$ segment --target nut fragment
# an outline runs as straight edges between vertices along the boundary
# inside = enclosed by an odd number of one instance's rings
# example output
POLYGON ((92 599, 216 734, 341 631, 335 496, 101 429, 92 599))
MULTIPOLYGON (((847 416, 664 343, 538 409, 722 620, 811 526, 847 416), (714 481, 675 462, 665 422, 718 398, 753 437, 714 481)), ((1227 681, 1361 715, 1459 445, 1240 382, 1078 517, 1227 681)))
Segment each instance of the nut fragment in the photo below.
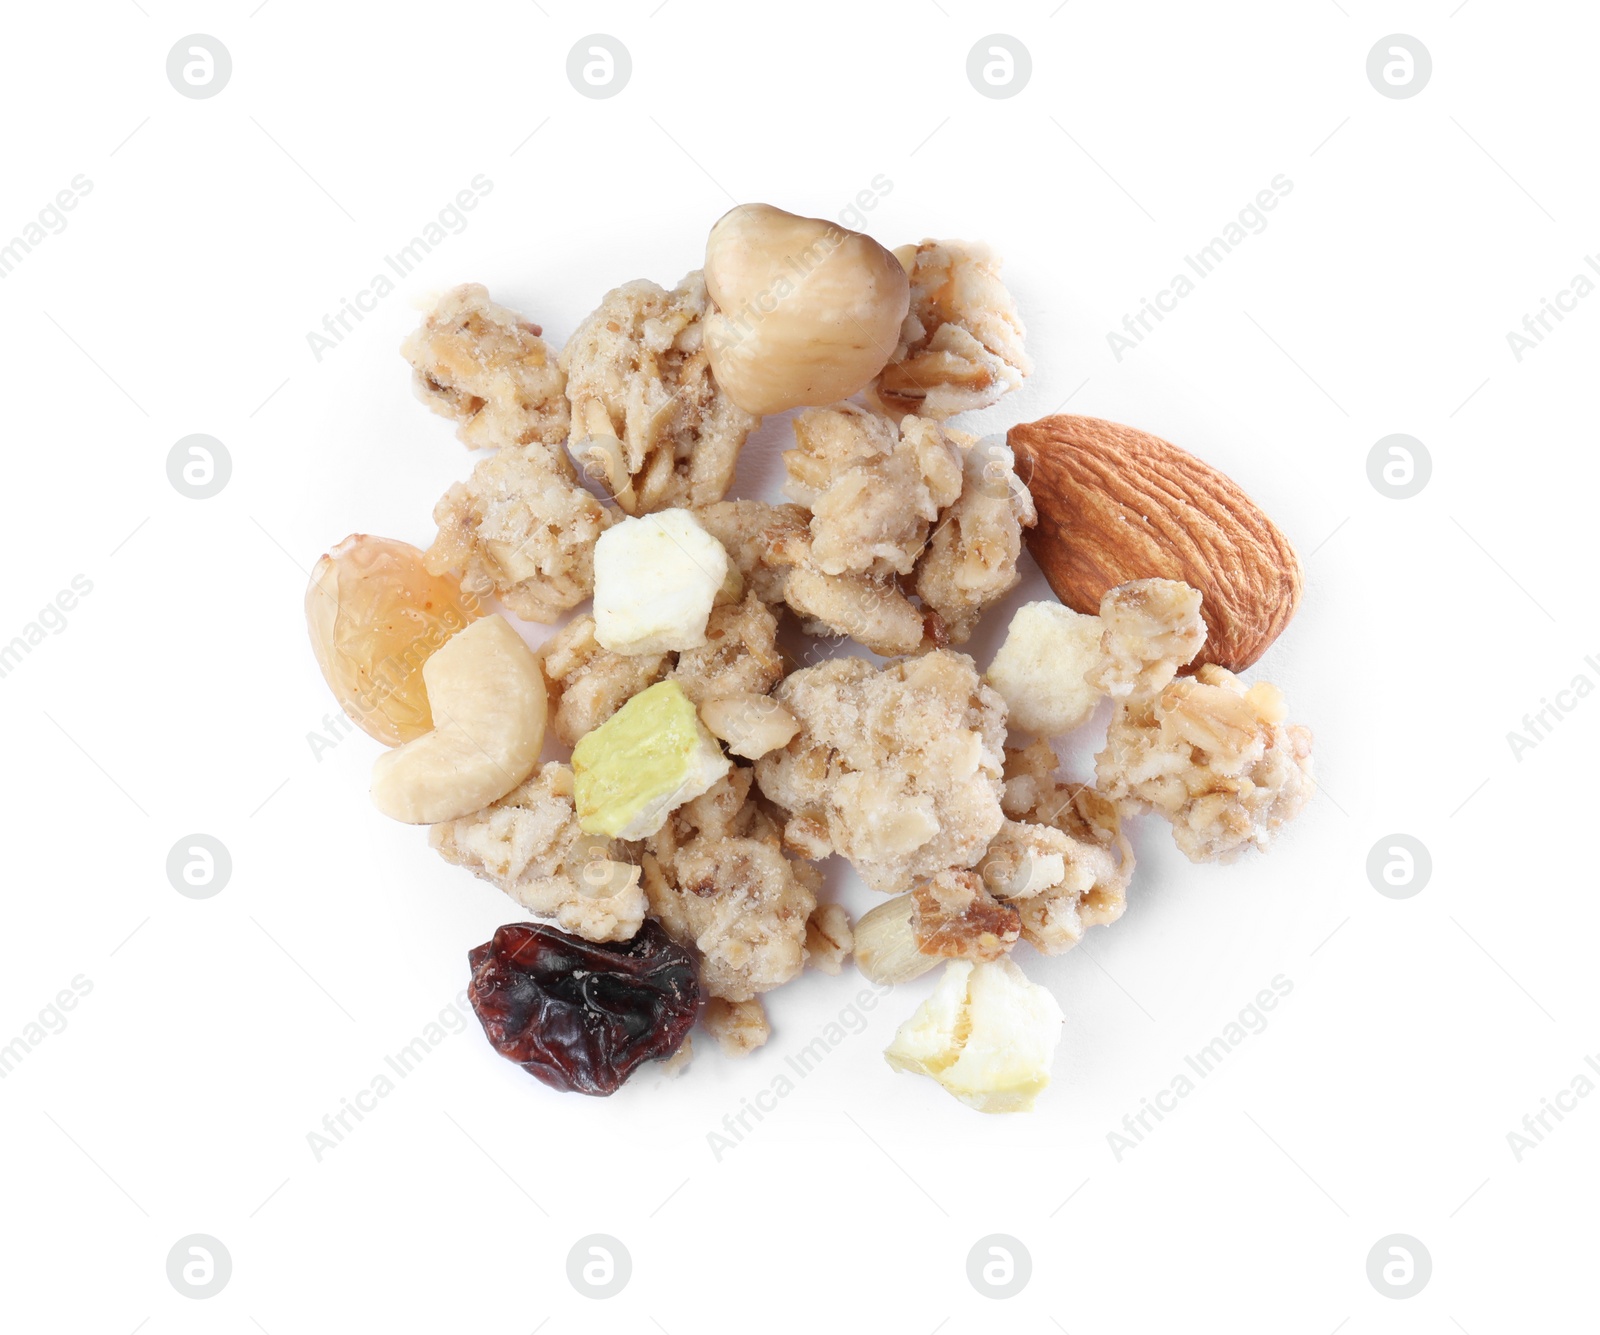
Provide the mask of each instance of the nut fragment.
POLYGON ((738 205, 715 224, 706 243, 705 281, 717 309, 706 321, 707 344, 716 381, 747 412, 763 415, 805 405, 823 405, 849 397, 871 381, 892 353, 908 309, 910 290, 906 272, 892 253, 867 236, 821 219, 801 217, 765 204, 738 205))
POLYGON ((994 1113, 1028 1111, 1049 1081, 1052 1061, 1065 1016, 1048 990, 1029 981, 1012 959, 1004 958, 991 962, 952 961, 932 994, 900 1028, 884 1055, 894 1069, 929 1076, 957 1098, 980 1111, 994 1113))
POLYGON ((1217 470, 1162 439, 1109 421, 1062 415, 1011 428, 1008 435, 1041 516, 1028 544, 1057 597, 1080 613, 1095 613, 1106 590, 1131 580, 1157 576, 1185 582, 1201 592, 1208 636, 1196 661, 1241 670, 1256 662, 1291 619, 1302 589, 1302 572, 1291 544, 1241 488, 1217 470))
POLYGON ((947 870, 918 885, 913 892, 915 911, 912 925, 919 951, 942 958, 960 958, 978 961, 997 959, 1006 954, 1020 937, 1020 918, 1015 907, 997 901, 985 887, 983 879, 974 871, 947 870))
POLYGON ((536 657, 504 618, 492 614, 462 629, 426 661, 422 671, 435 724, 431 732, 377 758, 373 768, 371 794, 377 809, 394 819, 418 825, 457 819, 485 807, 522 783, 536 764, 547 721, 547 695, 536 657))
POLYGON ((712 734, 724 743, 731 754, 754 760, 788 744, 799 730, 798 720, 782 703, 768 696, 747 691, 708 699, 700 708, 702 720, 712 734))
POLYGON ((911 413, 940 420, 960 412, 987 407, 1021 384, 1034 367, 1023 346, 1024 330, 1013 299, 1000 278, 1000 258, 983 243, 925 240, 919 246, 898 248, 896 252, 910 272, 911 299, 895 352, 872 388, 871 398, 892 415, 911 413))
POLYGON ((854 925, 854 951, 858 969, 868 980, 881 984, 896 984, 912 980, 931 970, 939 961, 938 956, 920 951, 914 926, 917 908, 912 894, 901 894, 873 908, 859 918, 854 925))
POLYGON ((541 336, 541 328, 491 300, 485 286, 469 282, 446 292, 400 349, 414 371, 413 384, 417 396, 435 412, 458 421, 457 437, 470 448, 493 448, 537 442, 558 448, 566 439, 569 423, 566 378, 541 336))

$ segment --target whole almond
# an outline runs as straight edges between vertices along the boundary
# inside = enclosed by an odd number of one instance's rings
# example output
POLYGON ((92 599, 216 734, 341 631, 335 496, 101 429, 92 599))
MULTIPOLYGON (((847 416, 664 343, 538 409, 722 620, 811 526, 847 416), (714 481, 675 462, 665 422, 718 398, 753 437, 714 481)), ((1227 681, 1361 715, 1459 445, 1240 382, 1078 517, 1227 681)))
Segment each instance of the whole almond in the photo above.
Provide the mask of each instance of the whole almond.
POLYGON ((1255 663, 1290 621, 1302 590, 1302 570, 1290 542, 1238 485, 1214 468, 1165 440, 1129 427, 1094 418, 1060 415, 1013 427, 1007 437, 1038 509, 1039 522, 1028 537, 1029 547, 1058 598, 1079 613, 1095 614, 1106 590, 1133 579, 1159 577, 1182 580, 1201 592, 1208 637, 1194 664, 1214 663, 1237 672, 1255 663))

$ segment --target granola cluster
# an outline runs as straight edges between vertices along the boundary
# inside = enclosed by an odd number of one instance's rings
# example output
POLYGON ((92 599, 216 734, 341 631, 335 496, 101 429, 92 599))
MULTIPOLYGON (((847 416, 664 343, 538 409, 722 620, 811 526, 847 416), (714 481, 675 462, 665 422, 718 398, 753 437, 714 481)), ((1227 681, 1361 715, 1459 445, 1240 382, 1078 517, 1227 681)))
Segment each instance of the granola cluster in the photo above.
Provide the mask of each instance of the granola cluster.
POLYGON ((704 344, 704 323, 709 303, 703 273, 695 270, 670 292, 644 279, 613 289, 575 332, 558 359, 571 403, 574 452, 581 458, 587 476, 601 482, 626 513, 643 514, 673 506, 692 507, 721 500, 731 482, 739 451, 761 419, 740 409, 714 382, 704 344))

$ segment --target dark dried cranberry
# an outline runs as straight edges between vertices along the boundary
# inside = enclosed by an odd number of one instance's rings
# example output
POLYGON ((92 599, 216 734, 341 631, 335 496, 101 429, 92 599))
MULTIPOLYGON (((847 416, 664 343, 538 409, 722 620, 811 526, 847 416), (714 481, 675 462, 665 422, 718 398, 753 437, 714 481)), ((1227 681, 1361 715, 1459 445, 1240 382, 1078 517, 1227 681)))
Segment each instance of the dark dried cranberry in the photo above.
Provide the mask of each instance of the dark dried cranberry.
POLYGON ((491 1043, 501 1053, 553 1088, 595 1095, 611 1095, 644 1061, 667 1057, 679 1048, 694 1021, 701 997, 692 956, 649 919, 630 942, 595 944, 542 924, 522 923, 499 927, 491 941, 468 952, 473 973, 469 998, 491 1043))

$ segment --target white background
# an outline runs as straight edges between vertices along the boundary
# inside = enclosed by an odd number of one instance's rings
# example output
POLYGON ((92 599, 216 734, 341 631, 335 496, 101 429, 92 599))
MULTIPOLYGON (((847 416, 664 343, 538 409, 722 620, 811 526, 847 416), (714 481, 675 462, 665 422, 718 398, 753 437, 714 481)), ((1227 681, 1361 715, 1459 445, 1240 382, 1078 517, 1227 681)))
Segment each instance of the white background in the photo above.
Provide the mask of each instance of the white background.
MULTIPOLYGON (((9 391, 2 640, 82 574, 94 589, 1 685, 10 843, 0 955, 0 1045, 81 974, 93 991, 0 1082, 5 1328, 105 1332, 866 1330, 1512 1332, 1587 1323, 1600 1098, 1585 1099, 1518 1162, 1506 1139, 1597 1052, 1591 697, 1518 761, 1505 736, 1595 654, 1592 378, 1600 300, 1580 306, 1519 364, 1504 337, 1600 243, 1592 159, 1594 7, 1481 0, 1206 3, 715 3, 711 0, 349 5, 88 1, 6 6, 0 93, 7 133, 0 241, 19 231, 79 172, 93 191, 0 285, 0 361, 9 391), (319 1163, 306 1139, 466 985, 465 952, 518 912, 368 805, 369 738, 314 756, 307 737, 332 709, 302 629, 305 569, 351 530, 429 541, 432 502, 472 459, 411 397, 397 347, 427 293, 476 279, 562 340, 611 285, 696 268, 709 224, 736 200, 834 217, 880 173, 892 182, 869 226, 888 245, 932 235, 982 237, 1003 251, 1039 369, 1022 392, 967 427, 989 431, 1069 407, 1154 430, 1234 474, 1297 542, 1308 572, 1303 610, 1260 667, 1316 733, 1321 794, 1273 852, 1226 867, 1189 866, 1158 822, 1138 825, 1139 870, 1124 919, 1061 959, 1018 956, 1068 1014, 1053 1084, 1033 1116, 985 1120, 879 1054, 932 979, 899 990, 719 1162, 706 1139, 853 999, 860 977, 811 974, 770 998, 771 1045, 737 1064, 706 1042, 677 1082, 647 1071, 608 1102, 555 1095, 491 1052, 475 1028, 451 1037, 319 1163), (494 189, 447 242, 319 364, 305 338, 479 172, 494 189), (1294 188, 1249 240, 1120 364, 1105 337, 1281 172, 1294 188), (1106 1138, 1280 973, 1294 986, 1269 1021, 1119 1162, 1106 1138), (596 30, 628 45, 633 80, 610 101, 579 97, 563 73, 569 47, 596 30), (227 44, 232 82, 212 100, 180 98, 164 76, 168 48, 193 31, 227 44), (997 30, 1030 48, 1032 82, 1013 99, 981 98, 964 75, 968 49, 997 30), (565 1280, 568 1249, 591 1232, 623 1240, 634 1276, 613 1300, 583 1298, 565 1280), (1381 98, 1364 72, 1369 48, 1395 31, 1425 42, 1435 70, 1419 97, 1381 98), (1426 443, 1434 476, 1414 500, 1386 499, 1366 479, 1368 449, 1394 431, 1426 443), (185 499, 166 480, 167 451, 195 431, 225 442, 234 476, 213 500, 185 499), (180 898, 164 873, 169 848, 202 831, 231 850, 233 878, 214 899, 180 898), (174 1241, 200 1231, 226 1243, 233 1279, 207 1302, 179 1295, 164 1271, 174 1241), (1032 1283, 1003 1303, 968 1284, 967 1251, 992 1232, 1018 1238, 1033 1255, 1032 1283), (1422 1239, 1434 1271, 1421 1295, 1396 1302, 1367 1281, 1367 1252, 1391 1232, 1422 1239), (1433 878, 1413 899, 1382 898, 1366 877, 1368 850, 1401 831, 1432 851, 1433 878)), ((739 488, 770 495, 788 426, 770 420, 747 453, 739 488)), ((868 894, 833 871, 832 892, 863 908, 868 894)), ((1046 590, 1034 570, 1006 608, 1046 590)), ((986 662, 1003 614, 971 646, 986 662)))

